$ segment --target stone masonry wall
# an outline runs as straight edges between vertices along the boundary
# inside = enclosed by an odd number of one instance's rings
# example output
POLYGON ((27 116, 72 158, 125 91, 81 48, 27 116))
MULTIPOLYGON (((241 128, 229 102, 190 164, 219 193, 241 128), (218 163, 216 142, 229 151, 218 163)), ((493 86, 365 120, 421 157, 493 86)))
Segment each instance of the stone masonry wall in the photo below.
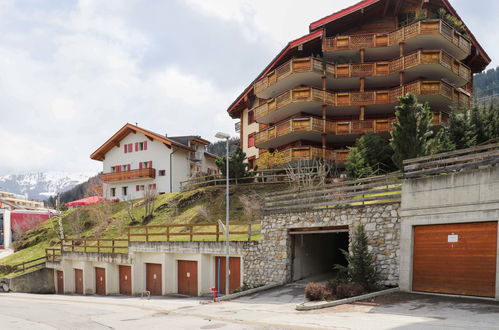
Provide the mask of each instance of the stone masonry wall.
POLYGON ((400 230, 399 203, 388 204, 317 210, 266 215, 262 222, 262 239, 259 245, 251 246, 249 252, 256 258, 247 260, 252 264, 247 267, 253 267, 251 278, 251 283, 259 284, 280 283, 290 282, 292 276, 291 241, 288 230, 292 228, 305 228, 329 226, 340 226, 349 225, 350 241, 356 224, 362 223, 365 227, 369 242, 369 249, 376 257, 376 263, 384 285, 398 285, 399 271, 400 230))

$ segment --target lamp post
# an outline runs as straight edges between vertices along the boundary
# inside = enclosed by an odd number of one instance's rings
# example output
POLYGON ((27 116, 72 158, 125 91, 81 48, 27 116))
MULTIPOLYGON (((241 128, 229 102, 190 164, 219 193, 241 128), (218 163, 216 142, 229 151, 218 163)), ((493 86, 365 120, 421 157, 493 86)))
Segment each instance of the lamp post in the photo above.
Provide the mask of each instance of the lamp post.
POLYGON ((230 249, 229 240, 230 239, 229 234, 229 143, 230 135, 226 133, 219 132, 214 136, 219 139, 226 139, 226 222, 225 226, 226 244, 226 264, 225 279, 226 295, 230 294, 229 293, 229 260, 230 258, 229 253, 230 249))

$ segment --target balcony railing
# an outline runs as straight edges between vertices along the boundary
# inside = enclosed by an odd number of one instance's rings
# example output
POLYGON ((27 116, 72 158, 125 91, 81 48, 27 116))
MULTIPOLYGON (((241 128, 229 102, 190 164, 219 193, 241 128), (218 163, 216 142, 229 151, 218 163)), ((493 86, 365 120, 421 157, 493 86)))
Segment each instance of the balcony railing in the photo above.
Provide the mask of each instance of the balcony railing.
POLYGON ((127 171, 108 173, 104 173, 102 177, 103 182, 106 183, 124 181, 136 180, 149 179, 154 179, 156 171, 154 168, 144 168, 140 169, 127 171))
MULTIPOLYGON (((425 95, 433 95, 445 97, 448 101, 449 105, 452 103, 467 107, 471 104, 471 99, 469 95, 462 90, 454 88, 453 86, 443 81, 416 81, 406 85, 386 90, 381 90, 358 92, 342 92, 334 93, 311 88, 297 88, 287 91, 263 104, 254 109, 255 117, 256 121, 294 102, 312 102, 323 103, 329 106, 338 107, 363 106, 382 104, 394 104, 398 102, 398 98, 407 94, 412 93, 418 96, 425 95)), ((293 114, 289 113, 283 116, 288 117, 293 114)))
MULTIPOLYGON (((335 150, 327 149, 323 150, 322 148, 309 146, 305 146, 303 147, 291 147, 283 150, 283 162, 288 163, 296 161, 309 161, 317 159, 323 159, 339 163, 343 163, 346 162, 348 156, 349 150, 335 150)), ((265 169, 266 165, 258 160, 257 158, 256 163, 260 169, 265 169)))
POLYGON ((293 74, 307 72, 316 72, 319 80, 322 75, 324 69, 327 76, 332 77, 336 79, 357 77, 382 76, 390 75, 413 68, 419 65, 434 64, 439 64, 448 69, 465 81, 463 85, 471 80, 471 70, 466 66, 446 52, 441 50, 420 50, 403 57, 390 61, 353 64, 332 64, 319 59, 309 57, 290 60, 265 76, 254 84, 254 90, 257 95, 261 93, 278 82, 282 81, 293 74))
POLYGON ((420 35, 432 35, 439 34, 459 48, 466 56, 471 53, 471 42, 446 23, 441 20, 427 20, 423 21, 419 21, 396 30, 390 33, 374 34, 368 34, 347 36, 329 37, 323 39, 323 52, 329 52, 343 50, 356 50, 364 48, 372 48, 393 46, 420 35))
POLYGON ((286 120, 257 133, 255 139, 255 144, 257 147, 262 144, 270 141, 276 138, 295 132, 310 132, 323 133, 331 135, 355 135, 369 133, 378 133, 391 131, 393 124, 396 120, 393 118, 388 119, 366 120, 340 121, 324 120, 310 117, 308 118, 298 118, 286 120))

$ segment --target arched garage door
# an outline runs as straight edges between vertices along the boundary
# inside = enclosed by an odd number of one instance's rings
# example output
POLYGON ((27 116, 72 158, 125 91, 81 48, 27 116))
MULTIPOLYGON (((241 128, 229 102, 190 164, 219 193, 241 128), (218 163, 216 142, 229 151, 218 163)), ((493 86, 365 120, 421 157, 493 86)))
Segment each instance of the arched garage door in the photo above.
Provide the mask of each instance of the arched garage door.
POLYGON ((431 292, 457 294, 490 297, 495 297, 497 246, 497 222, 480 222, 476 223, 468 223, 418 226, 414 226, 413 281, 413 290, 431 292))

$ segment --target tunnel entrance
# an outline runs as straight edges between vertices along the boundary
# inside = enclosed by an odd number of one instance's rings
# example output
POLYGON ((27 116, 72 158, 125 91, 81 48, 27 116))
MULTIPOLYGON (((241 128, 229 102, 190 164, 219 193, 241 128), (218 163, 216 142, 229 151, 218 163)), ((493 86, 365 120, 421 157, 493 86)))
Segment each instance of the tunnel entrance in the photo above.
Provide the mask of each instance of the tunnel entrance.
POLYGON ((339 249, 348 251, 349 241, 349 233, 348 226, 338 226, 334 227, 306 228, 295 229, 291 229, 289 233, 291 237, 292 247, 292 282, 306 278, 329 274, 334 272, 333 266, 336 264, 347 265, 347 261, 339 249))

